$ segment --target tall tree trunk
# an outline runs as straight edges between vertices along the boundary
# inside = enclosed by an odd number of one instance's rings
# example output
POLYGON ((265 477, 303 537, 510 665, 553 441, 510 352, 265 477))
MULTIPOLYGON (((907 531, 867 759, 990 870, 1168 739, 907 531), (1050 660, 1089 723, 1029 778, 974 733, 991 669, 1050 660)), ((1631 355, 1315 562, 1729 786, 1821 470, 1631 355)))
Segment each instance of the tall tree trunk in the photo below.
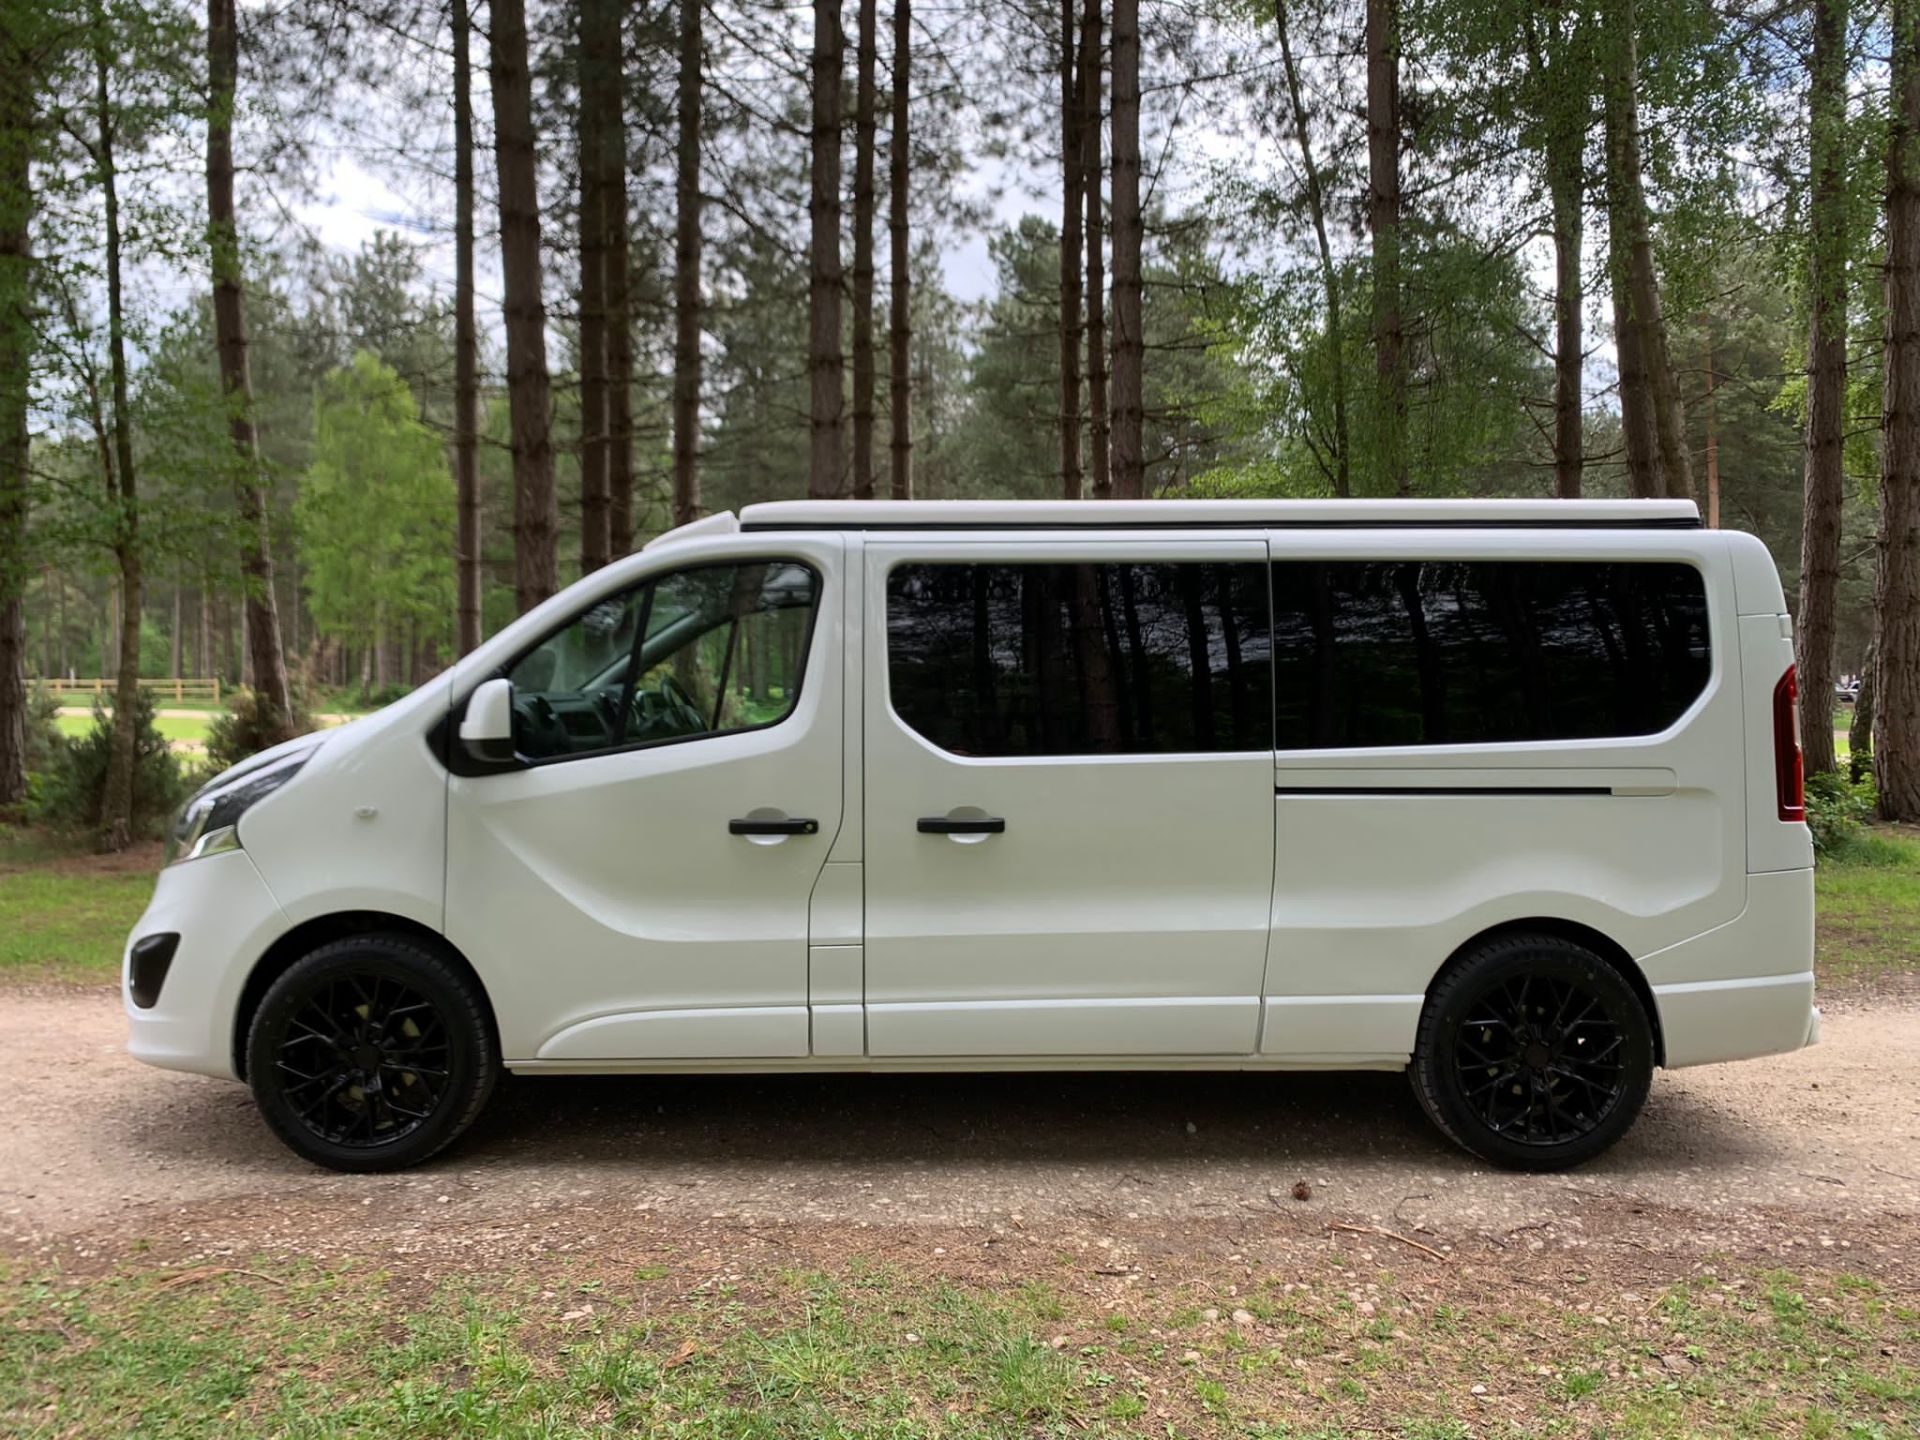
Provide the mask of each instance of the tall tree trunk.
MULTIPOLYGON (((212 626, 212 578, 210 569, 203 569, 200 577, 198 625, 196 643, 197 674, 203 678, 210 678, 219 674, 211 644, 212 626)), ((64 615, 61 627, 64 633, 64 615)), ((64 657, 61 670, 65 670, 64 657)))
POLYGON ((1081 186, 1084 198, 1087 389, 1088 393, 1088 461, 1092 496, 1098 500, 1112 497, 1104 255, 1105 239, 1103 192, 1103 77, 1102 57, 1104 30, 1101 0, 1086 0, 1081 21, 1079 76, 1082 133, 1081 186))
POLYGON ((1075 0, 1061 0, 1061 30, 1059 58, 1062 192, 1062 221, 1059 242, 1059 329, 1060 407, 1059 416, 1060 474, 1063 498, 1078 500, 1083 496, 1080 363, 1083 334, 1081 315, 1081 262, 1083 250, 1081 175, 1084 158, 1076 40, 1078 29, 1075 0))
POLYGON ((1557 157, 1552 200, 1555 259, 1555 416, 1554 439, 1555 494, 1560 498, 1577 499, 1583 494, 1584 439, 1583 368, 1583 315, 1584 295, 1582 271, 1583 223, 1579 150, 1557 157))
POLYGON ((1892 120, 1887 163, 1886 330, 1880 518, 1875 591, 1877 645, 1875 767, 1882 817, 1891 821, 1920 822, 1920 0, 1895 0, 1891 8, 1892 50, 1892 120))
POLYGON ((115 129, 109 83, 111 43, 102 9, 95 0, 93 47, 97 141, 96 161, 101 188, 108 308, 108 339, 111 382, 113 465, 107 476, 115 512, 112 548, 118 565, 120 626, 113 726, 103 792, 101 818, 103 844, 121 850, 132 840, 137 706, 143 590, 142 562, 130 406, 123 291, 123 243, 115 152, 115 129))
POLYGON ((1877 639, 1870 636, 1862 662, 1853 714, 1849 728, 1849 777, 1857 783, 1868 776, 1872 768, 1872 752, 1874 740, 1875 688, 1878 653, 1877 639))
POLYGON ((1634 0, 1619 0, 1613 56, 1606 82, 1609 117, 1613 131, 1610 153, 1610 201, 1624 212, 1618 220, 1626 242, 1626 291, 1640 340, 1640 361, 1645 373, 1659 460, 1659 495, 1692 499, 1694 494, 1683 407, 1674 371, 1658 286, 1650 217, 1644 184, 1637 97, 1637 50, 1634 0))
POLYGON ((25 544, 28 512, 29 414, 33 338, 30 228, 34 208, 31 165, 35 119, 35 75, 22 34, 0 34, 0 808, 14 805, 24 797, 27 693, 25 676, 26 638, 23 599, 27 574, 25 544))
POLYGON ((675 340, 672 403, 672 523, 679 527, 697 518, 700 512, 699 447, 699 414, 702 379, 701 324, 702 206, 700 167, 702 96, 702 0, 680 0, 677 99, 675 300, 675 340))
POLYGON ((234 169, 231 132, 237 86, 238 40, 235 0, 208 0, 208 42, 210 94, 207 136, 207 177, 214 320, 222 388, 229 414, 229 431, 236 455, 235 492, 239 515, 248 658, 257 694, 276 712, 280 734, 292 734, 292 712, 274 582, 266 491, 253 420, 239 240, 234 210, 234 169))
POLYGON ((624 227, 624 215, 612 214, 606 183, 607 170, 623 171, 625 160, 624 109, 622 95, 622 0, 580 0, 578 140, 579 160, 579 296, 581 520, 580 563, 583 575, 601 567, 612 557, 610 389, 607 300, 607 258, 616 236, 624 227))
POLYGON ((533 127, 525 0, 490 0, 490 64, 500 216, 503 288, 513 480, 516 602, 523 614, 556 591, 558 514, 551 430, 551 384, 546 350, 535 132, 533 127))
POLYGON ((1340 285, 1329 237, 1324 189, 1312 146, 1309 119, 1303 100, 1296 59, 1291 40, 1289 15, 1285 0, 1275 0, 1275 12, 1292 121, 1303 169, 1304 188, 1315 233, 1325 308, 1324 342, 1332 390, 1334 437, 1329 477, 1336 497, 1351 495, 1351 447, 1347 407, 1347 383, 1340 285))
POLYGON ((1145 491, 1142 287, 1143 219, 1141 201, 1139 0, 1113 0, 1111 11, 1112 42, 1111 191, 1112 227, 1112 336, 1110 460, 1116 499, 1143 498, 1145 491))
POLYGON ((1625 462, 1630 495, 1643 498, 1663 495, 1653 406, 1644 357, 1643 325, 1633 306, 1629 279, 1631 242, 1624 189, 1624 115, 1618 102, 1619 88, 1609 77, 1604 110, 1604 136, 1608 230, 1608 265, 1625 462))
POLYGON ((453 453, 456 493, 457 644, 461 656, 477 647, 482 637, 482 576, 480 490, 478 467, 479 389, 474 256, 475 190, 471 55, 471 0, 450 0, 453 53, 453 112, 455 220, 455 380, 453 453))
POLYGON ((841 344, 841 294, 843 282, 840 223, 842 88, 845 44, 839 0, 814 0, 814 28, 812 66, 812 113, 809 361, 811 426, 809 492, 814 498, 836 498, 843 489, 844 357, 841 344))
POLYGON ((1401 497, 1412 493, 1407 448, 1408 382, 1402 301, 1401 257, 1400 104, 1398 34, 1399 0, 1367 0, 1365 24, 1369 182, 1369 227, 1371 231, 1373 283, 1371 323, 1376 373, 1376 420, 1379 472, 1385 486, 1401 497))
POLYGON ((1810 72, 1810 194, 1808 277, 1811 312, 1809 343, 1801 579, 1796 621, 1796 663, 1800 686, 1802 744, 1808 774, 1837 768, 1830 720, 1835 672, 1836 600, 1839 580, 1844 482, 1843 446, 1845 422, 1847 303, 1845 266, 1847 253, 1847 0, 1816 0, 1810 72))
POLYGON ((856 60, 854 219, 852 290, 853 452, 853 491, 856 498, 872 499, 875 491, 874 437, 876 370, 874 334, 874 255, 877 32, 877 0, 858 0, 856 60))
POLYGON ((616 558, 631 552, 634 546, 635 433, 632 407, 634 359, 632 332, 632 294, 629 229, 629 201, 623 113, 620 147, 601 156, 607 167, 601 179, 603 215, 608 226, 603 247, 605 334, 607 362, 607 393, 609 524, 610 552, 616 558))
POLYGON ((1704 340, 1705 384, 1705 442, 1704 455, 1706 475, 1706 523, 1709 528, 1720 529, 1721 497, 1719 462, 1719 436, 1717 414, 1717 374, 1711 335, 1704 340))
POLYGON ((910 144, 911 0, 895 0, 893 18, 892 104, 889 159, 890 215, 890 325, 889 329, 891 494, 898 501, 912 498, 911 372, 911 288, 910 211, 911 149, 910 144))
POLYGON ((1537 104, 1547 111, 1542 156, 1550 199, 1555 260, 1555 404, 1554 448, 1555 494, 1560 498, 1580 498, 1583 488, 1584 440, 1583 403, 1583 331, 1584 155, 1591 115, 1586 80, 1577 74, 1579 63, 1564 35, 1551 64, 1542 43, 1538 12, 1528 7, 1524 17, 1530 79, 1537 104))

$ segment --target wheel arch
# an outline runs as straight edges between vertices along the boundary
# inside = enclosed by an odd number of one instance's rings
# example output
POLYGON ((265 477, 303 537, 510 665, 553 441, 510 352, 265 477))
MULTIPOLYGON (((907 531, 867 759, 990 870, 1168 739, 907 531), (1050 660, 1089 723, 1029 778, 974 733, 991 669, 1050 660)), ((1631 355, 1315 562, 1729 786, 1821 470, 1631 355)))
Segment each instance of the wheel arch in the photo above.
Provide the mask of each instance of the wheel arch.
POLYGON ((360 935, 397 934, 432 948, 459 971, 474 989, 497 1048, 499 1041, 499 1024, 488 989, 468 959, 441 933, 417 921, 387 912, 357 909, 314 917, 298 924, 274 941, 255 963, 244 984, 236 1008, 230 1044, 234 1074, 245 1081, 247 1039, 255 1013, 274 982, 299 960, 322 945, 360 935))
POLYGON ((1642 968, 1616 940, 1591 926, 1561 917, 1541 916, 1507 920, 1476 933, 1458 946, 1432 976, 1425 990, 1428 996, 1441 981, 1485 943, 1509 936, 1528 934, 1547 935, 1579 945, 1593 952, 1619 973, 1634 990, 1646 1010, 1651 1025, 1655 1066, 1665 1066, 1666 1053, 1660 1013, 1654 992, 1642 968))

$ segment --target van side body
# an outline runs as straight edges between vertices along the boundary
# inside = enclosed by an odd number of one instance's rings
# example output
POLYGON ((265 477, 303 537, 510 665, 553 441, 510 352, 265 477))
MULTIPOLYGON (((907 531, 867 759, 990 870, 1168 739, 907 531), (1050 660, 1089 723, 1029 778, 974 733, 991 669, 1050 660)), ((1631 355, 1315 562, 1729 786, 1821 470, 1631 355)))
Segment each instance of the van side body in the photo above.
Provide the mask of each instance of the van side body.
POLYGON ((1654 1062, 1669 1068, 1791 1051, 1814 1040, 1812 855, 1777 697, 1791 681, 1791 623, 1772 558, 1754 536, 1700 528, 1692 506, 1665 502, 1153 502, 1095 505, 778 503, 699 521, 579 581, 397 705, 264 760, 298 773, 244 809, 221 847, 168 865, 128 945, 125 984, 133 1054, 156 1065, 243 1078, 263 1001, 305 956, 358 935, 408 936, 478 997, 499 1066, 519 1072, 1408 1067, 1438 980, 1503 937, 1546 937, 1615 970, 1644 1008, 1654 1062), (513 682, 513 744, 473 745, 475 692, 513 682))

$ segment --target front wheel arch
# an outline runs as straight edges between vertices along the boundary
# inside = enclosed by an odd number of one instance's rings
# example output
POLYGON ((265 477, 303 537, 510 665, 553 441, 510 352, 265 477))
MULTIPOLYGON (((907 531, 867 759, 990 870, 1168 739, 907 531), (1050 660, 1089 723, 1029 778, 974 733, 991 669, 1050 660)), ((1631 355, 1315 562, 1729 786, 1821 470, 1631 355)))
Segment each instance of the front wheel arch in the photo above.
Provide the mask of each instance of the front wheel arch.
POLYGON ((245 983, 235 1012, 229 1050, 235 1076, 246 1082, 248 1036, 261 1003, 276 980, 303 957, 326 944, 358 936, 376 934, 399 935, 435 950, 440 957, 459 972, 478 998, 497 1053, 500 1045, 500 1031, 490 994, 474 967, 443 934, 413 920, 382 911, 342 911, 306 920, 276 939, 256 962, 245 983))

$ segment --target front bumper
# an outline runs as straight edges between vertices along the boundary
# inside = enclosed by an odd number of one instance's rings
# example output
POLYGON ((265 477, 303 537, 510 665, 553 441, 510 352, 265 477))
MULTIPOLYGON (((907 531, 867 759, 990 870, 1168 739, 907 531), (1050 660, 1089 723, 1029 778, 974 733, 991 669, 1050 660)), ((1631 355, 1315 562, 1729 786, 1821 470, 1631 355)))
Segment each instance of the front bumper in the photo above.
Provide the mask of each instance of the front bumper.
POLYGON ((123 957, 122 978, 123 1003, 129 1020, 129 1052, 137 1059, 160 1067, 234 1078, 233 1047, 234 1018, 245 980, 255 961, 290 924, 245 851, 232 851, 167 867, 161 872, 150 904, 130 934, 123 957), (148 1009, 134 1003, 130 959, 133 946, 146 936, 173 931, 181 937, 157 997, 148 1009))

